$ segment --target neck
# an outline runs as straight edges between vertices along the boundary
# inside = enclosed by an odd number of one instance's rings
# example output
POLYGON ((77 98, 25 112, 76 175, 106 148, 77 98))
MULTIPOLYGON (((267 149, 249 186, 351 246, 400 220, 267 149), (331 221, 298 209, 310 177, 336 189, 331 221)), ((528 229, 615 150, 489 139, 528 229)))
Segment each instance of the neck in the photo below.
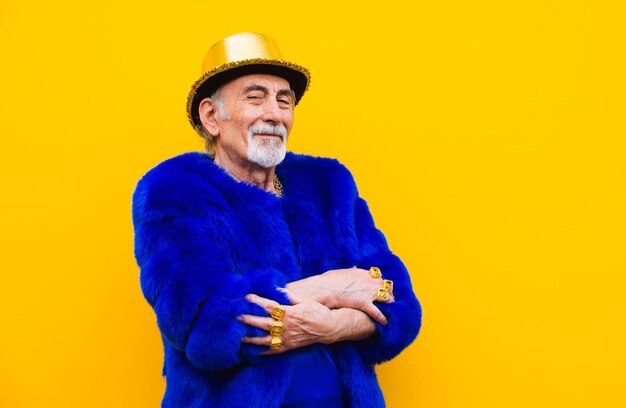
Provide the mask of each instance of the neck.
POLYGON ((262 167, 255 163, 252 163, 246 160, 241 160, 230 156, 221 150, 217 150, 214 159, 215 164, 223 168, 229 175, 235 179, 258 187, 274 194, 278 193, 275 188, 274 181, 275 167, 267 168, 262 167))

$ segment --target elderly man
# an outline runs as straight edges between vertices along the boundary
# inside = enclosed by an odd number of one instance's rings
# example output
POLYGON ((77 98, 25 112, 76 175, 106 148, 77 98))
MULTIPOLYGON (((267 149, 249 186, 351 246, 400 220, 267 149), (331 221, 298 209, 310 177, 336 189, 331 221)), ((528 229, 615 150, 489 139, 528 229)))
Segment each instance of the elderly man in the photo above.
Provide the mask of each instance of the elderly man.
POLYGON ((158 164, 139 181, 133 197, 133 220, 135 228, 135 255, 141 270, 141 289, 156 314, 163 341, 167 387, 162 407, 382 407, 384 401, 373 366, 394 357, 414 340, 421 325, 421 309, 402 261, 390 252, 383 234, 377 229, 349 171, 335 160, 287 153, 286 145, 294 119, 294 108, 308 88, 309 70, 283 60, 273 39, 257 33, 240 33, 215 43, 205 58, 202 77, 192 86, 187 106, 189 120, 206 142, 206 153, 187 153, 158 164))

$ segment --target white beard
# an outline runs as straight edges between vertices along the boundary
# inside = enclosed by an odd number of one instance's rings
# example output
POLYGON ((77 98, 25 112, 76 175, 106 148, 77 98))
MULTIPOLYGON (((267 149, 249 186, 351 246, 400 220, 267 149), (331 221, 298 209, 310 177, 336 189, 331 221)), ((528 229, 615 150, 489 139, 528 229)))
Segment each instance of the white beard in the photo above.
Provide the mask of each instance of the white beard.
POLYGON ((262 167, 267 168, 275 167, 284 160, 286 153, 286 146, 287 132, 286 128, 282 125, 254 124, 249 129, 247 137, 248 141, 247 150, 247 156, 249 161, 257 164, 262 167), (280 140, 275 138, 265 139, 254 138, 254 134, 271 134, 281 136, 280 140))

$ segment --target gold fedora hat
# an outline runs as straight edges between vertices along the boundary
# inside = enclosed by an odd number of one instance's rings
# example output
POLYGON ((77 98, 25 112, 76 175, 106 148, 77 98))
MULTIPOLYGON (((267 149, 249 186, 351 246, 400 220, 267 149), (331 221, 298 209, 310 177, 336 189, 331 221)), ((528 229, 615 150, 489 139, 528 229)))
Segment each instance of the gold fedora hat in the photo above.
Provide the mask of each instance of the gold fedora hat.
POLYGON ((263 73, 275 75, 286 78, 295 94, 297 104, 308 88, 310 81, 310 73, 308 69, 296 64, 282 59, 281 53, 275 41, 269 36, 258 33, 243 32, 224 38, 213 45, 206 54, 202 67, 202 75, 192 86, 187 99, 187 117, 194 129, 201 134, 202 125, 198 113, 199 102, 209 96, 221 85, 241 75, 263 73))

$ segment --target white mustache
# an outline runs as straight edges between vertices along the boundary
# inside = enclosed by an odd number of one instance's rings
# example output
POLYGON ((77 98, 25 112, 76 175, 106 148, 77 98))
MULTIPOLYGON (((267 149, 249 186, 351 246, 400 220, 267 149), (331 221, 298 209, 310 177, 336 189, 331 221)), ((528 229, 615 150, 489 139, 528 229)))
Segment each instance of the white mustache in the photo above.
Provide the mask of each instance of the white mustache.
POLYGON ((249 127, 249 135, 258 134, 266 134, 280 136, 283 141, 284 141, 287 135, 287 130, 285 126, 281 124, 273 125, 269 124, 260 123, 254 124, 249 127))

